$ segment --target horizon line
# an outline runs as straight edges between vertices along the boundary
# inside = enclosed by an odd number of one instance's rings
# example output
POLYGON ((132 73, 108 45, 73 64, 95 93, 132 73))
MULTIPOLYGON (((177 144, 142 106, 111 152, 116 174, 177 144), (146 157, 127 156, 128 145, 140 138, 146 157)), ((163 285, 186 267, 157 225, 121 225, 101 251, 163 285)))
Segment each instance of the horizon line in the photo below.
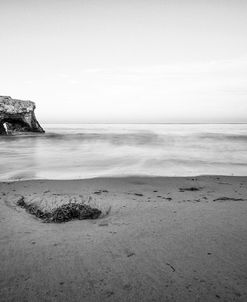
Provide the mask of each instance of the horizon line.
POLYGON ((74 123, 64 122, 65 123, 59 122, 56 123, 52 122, 43 122, 43 124, 64 124, 76 125, 81 124, 103 124, 110 125, 114 124, 119 125, 123 125, 128 124, 126 125, 131 125, 136 124, 134 125, 143 124, 155 124, 160 125, 167 124, 165 125, 174 124, 199 124, 197 125, 203 124, 207 125, 226 124, 247 124, 247 122, 209 122, 200 123, 198 122, 180 122, 174 123, 176 122, 166 123, 159 123, 151 122, 143 123, 145 122, 139 123, 134 122, 132 123, 117 123, 115 122, 111 123, 101 122, 103 123, 97 122, 89 122, 85 123, 85 122, 78 123, 74 123))

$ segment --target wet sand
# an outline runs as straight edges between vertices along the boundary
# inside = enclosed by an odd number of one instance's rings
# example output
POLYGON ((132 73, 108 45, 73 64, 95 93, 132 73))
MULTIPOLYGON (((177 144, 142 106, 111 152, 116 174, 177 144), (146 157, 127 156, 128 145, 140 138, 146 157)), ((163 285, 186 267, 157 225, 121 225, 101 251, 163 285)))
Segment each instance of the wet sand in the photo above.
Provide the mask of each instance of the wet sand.
POLYGON ((0 301, 182 301, 247 301, 247 177, 201 176, 203 177, 160 178, 156 177, 104 178, 85 180, 65 180, 53 181, 41 180, 0 183, 0 301), (60 224, 44 223, 15 204, 19 196, 24 196, 25 200, 47 206, 67 200, 92 197, 93 202, 103 209, 112 208, 109 214, 97 220, 77 220, 60 224))

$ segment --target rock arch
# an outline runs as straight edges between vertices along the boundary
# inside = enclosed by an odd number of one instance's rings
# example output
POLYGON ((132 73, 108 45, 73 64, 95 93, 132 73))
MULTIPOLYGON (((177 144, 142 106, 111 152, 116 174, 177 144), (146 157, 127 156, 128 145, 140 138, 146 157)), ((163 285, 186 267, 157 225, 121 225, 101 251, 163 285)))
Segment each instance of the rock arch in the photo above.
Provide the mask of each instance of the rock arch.
POLYGON ((15 132, 37 132, 44 133, 43 129, 38 122, 35 116, 34 109, 35 111, 35 103, 30 101, 24 101, 13 99, 8 96, 0 96, 0 134, 5 135, 11 134, 15 132))

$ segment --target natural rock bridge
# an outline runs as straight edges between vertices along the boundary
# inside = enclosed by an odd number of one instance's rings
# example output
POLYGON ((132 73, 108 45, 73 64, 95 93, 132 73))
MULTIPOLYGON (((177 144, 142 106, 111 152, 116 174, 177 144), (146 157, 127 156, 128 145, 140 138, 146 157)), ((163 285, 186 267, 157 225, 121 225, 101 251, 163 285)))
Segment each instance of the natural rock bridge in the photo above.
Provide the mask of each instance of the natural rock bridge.
POLYGON ((13 99, 9 96, 0 96, 0 135, 6 135, 14 133, 23 132, 38 132, 43 133, 45 132, 36 119, 34 111, 35 109, 35 103, 31 101, 25 101, 13 99))

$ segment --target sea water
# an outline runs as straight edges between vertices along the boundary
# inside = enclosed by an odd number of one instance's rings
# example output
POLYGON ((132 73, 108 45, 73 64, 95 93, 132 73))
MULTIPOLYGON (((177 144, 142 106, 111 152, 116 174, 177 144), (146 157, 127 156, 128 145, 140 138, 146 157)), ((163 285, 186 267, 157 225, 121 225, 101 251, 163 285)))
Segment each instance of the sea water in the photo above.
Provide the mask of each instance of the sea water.
POLYGON ((190 176, 210 174, 221 175, 247 175, 247 124, 108 124, 43 124, 46 134, 34 134, 7 136, 0 136, 0 180, 39 179, 78 179, 109 176, 114 177, 135 175, 136 176, 190 176))

